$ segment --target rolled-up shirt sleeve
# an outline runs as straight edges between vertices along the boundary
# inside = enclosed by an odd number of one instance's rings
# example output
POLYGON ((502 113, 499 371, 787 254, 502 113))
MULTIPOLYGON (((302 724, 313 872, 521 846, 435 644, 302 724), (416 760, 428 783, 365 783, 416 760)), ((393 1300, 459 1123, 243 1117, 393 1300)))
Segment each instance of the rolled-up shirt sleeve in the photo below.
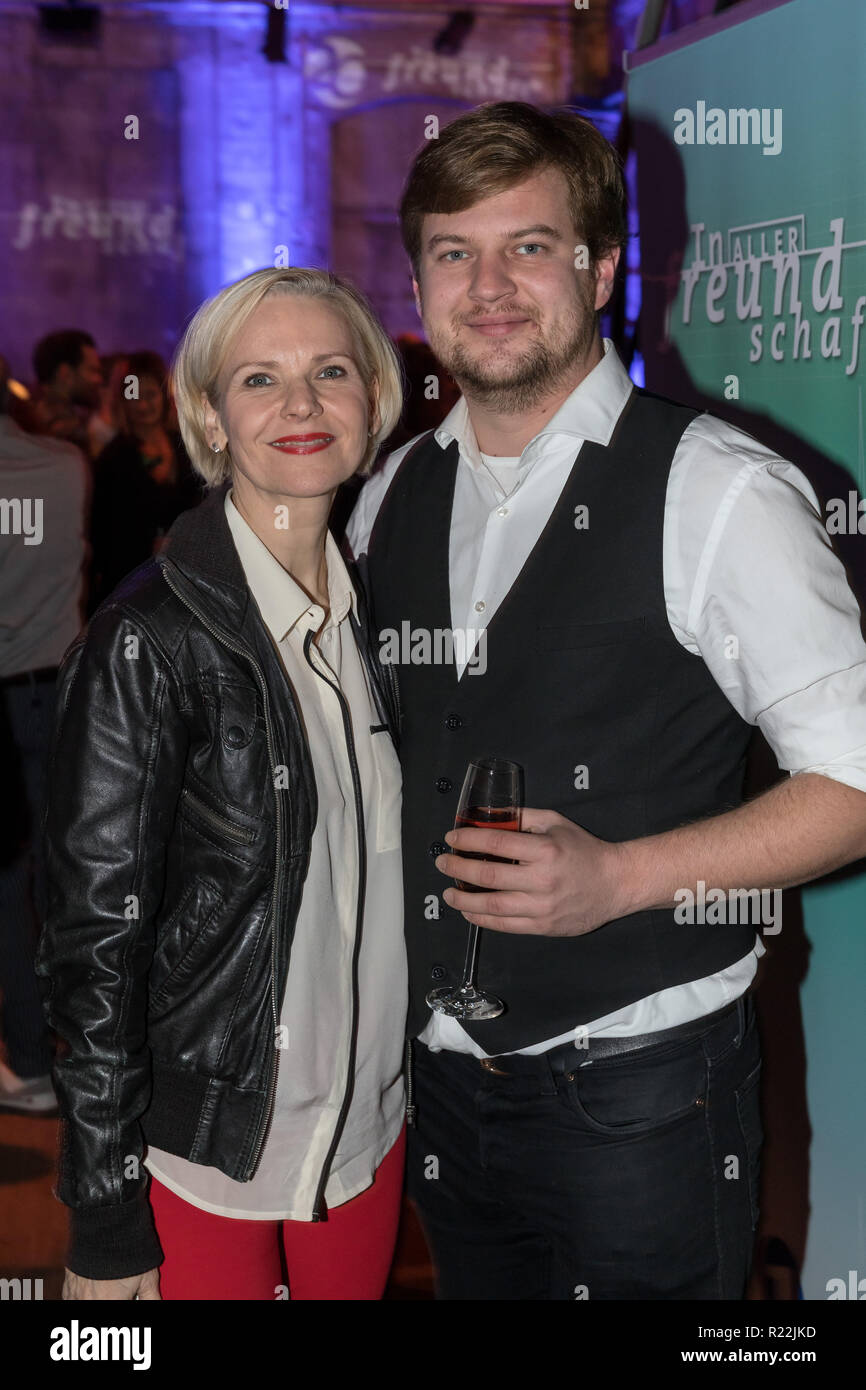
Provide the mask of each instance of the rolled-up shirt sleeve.
POLYGON ((669 620, 681 643, 702 657, 728 699, 746 721, 760 727, 781 768, 792 773, 817 772, 866 792, 866 653, 859 608, 842 563, 833 550, 814 490, 802 471, 744 433, 705 414, 684 433, 666 509, 666 592, 669 620))

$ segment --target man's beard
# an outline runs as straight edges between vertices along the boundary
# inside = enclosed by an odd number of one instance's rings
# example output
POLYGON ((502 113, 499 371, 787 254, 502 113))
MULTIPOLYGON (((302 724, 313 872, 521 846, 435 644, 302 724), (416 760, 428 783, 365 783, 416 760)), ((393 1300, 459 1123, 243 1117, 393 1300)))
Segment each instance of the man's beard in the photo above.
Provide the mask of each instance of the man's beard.
MULTIPOLYGON (((509 360, 499 363, 484 357, 471 355, 463 342, 456 339, 457 330, 465 321, 461 319, 453 323, 451 334, 429 333, 430 346, 438 359, 455 380, 466 397, 490 410, 503 414, 519 414, 534 408, 555 392, 574 367, 587 357, 596 335, 596 318, 592 304, 581 303, 549 340, 538 339, 509 360)), ((522 312, 534 321, 533 316, 517 305, 502 311, 502 318, 522 312)))

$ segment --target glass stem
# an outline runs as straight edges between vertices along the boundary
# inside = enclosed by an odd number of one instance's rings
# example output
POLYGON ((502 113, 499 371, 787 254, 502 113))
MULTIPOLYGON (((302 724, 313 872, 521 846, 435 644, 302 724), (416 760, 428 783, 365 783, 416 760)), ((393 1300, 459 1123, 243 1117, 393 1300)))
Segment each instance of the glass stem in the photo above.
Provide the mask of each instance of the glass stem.
POLYGON ((466 954, 461 988, 475 988, 475 976, 477 963, 479 932, 478 924, 470 923, 466 954))

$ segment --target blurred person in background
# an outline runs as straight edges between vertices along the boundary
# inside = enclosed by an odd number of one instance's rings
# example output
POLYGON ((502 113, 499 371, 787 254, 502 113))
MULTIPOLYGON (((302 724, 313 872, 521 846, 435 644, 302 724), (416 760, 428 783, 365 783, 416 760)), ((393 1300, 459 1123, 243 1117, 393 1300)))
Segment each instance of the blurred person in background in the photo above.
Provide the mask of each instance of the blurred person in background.
POLYGON ((396 430, 383 447, 382 454, 395 450, 421 433, 437 427, 460 398, 460 390, 453 378, 436 356, 427 342, 417 334, 405 333, 397 338, 396 343, 403 365, 406 378, 406 396, 403 414, 396 430))
POLYGON ((33 366, 38 385, 26 406, 15 412, 17 421, 30 433, 49 436, 73 443, 89 458, 94 458, 97 442, 91 434, 90 421, 99 407, 102 372, 99 356, 92 335, 81 330, 71 329, 51 333, 37 343, 33 356, 33 366))
MULTIPOLYGON (((438 426, 458 400, 460 392, 452 377, 440 363, 427 343, 418 334, 406 333, 396 337, 395 344, 401 362, 405 393, 403 410, 400 420, 388 440, 384 441, 380 449, 379 461, 421 433, 438 426)), ((365 480, 360 474, 352 477, 340 488, 329 518, 330 530, 340 542, 365 480)))
POLYGON ((125 576, 157 552, 177 515, 200 502, 203 488, 192 469, 180 433, 173 427, 166 365, 157 353, 142 351, 127 356, 123 372, 115 374, 116 406, 121 422, 120 430, 101 452, 94 466, 94 491, 91 528, 93 562, 88 612, 92 613, 125 576), (127 399, 127 390, 138 392, 132 399, 127 399))
POLYGON ((124 422, 121 409, 121 403, 127 369, 128 355, 121 353, 102 355, 100 359, 102 378, 99 407, 89 419, 89 433, 93 456, 97 457, 122 429, 124 422))
POLYGON ((81 626, 81 593, 86 550, 85 521, 89 480, 87 463, 72 443, 28 435, 8 416, 8 365, 0 358, 0 492, 3 508, 0 535, 0 786, 0 987, 3 997, 0 1019, 7 1057, 0 1064, 0 1109, 36 1115, 57 1113, 50 1077, 53 1049, 44 1019, 33 959, 37 934, 45 912, 44 866, 39 827, 58 664, 81 626))

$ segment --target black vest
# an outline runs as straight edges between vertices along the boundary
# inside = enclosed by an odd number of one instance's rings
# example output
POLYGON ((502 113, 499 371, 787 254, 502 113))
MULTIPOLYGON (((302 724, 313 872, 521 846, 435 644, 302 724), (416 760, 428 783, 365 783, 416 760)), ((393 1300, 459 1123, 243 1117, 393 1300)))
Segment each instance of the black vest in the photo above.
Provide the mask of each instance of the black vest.
MULTIPOLYGON (((468 924, 440 898, 448 881, 432 863, 453 818, 468 760, 494 754, 524 765, 526 805, 555 810, 604 840, 619 841, 650 835, 733 808, 741 802, 746 751, 752 731, 724 697, 703 661, 679 645, 667 621, 663 583, 663 521, 669 469, 680 437, 697 412, 635 387, 606 446, 584 441, 549 521, 487 630, 484 674, 466 670, 458 683, 453 664, 400 664, 396 668, 402 714, 400 750, 404 776, 403 832, 406 927, 411 996, 408 1030, 415 1037, 428 1020, 427 991, 460 980, 468 924)), ((678 924, 672 908, 634 913, 573 939, 482 931, 477 981, 508 1004, 500 1018, 463 1026, 489 1054, 515 1050, 557 1035, 665 988, 718 972, 749 952, 756 934, 749 924, 678 924)), ((419 628, 432 634, 450 628, 449 533, 457 465, 457 442, 443 452, 430 433, 411 450, 396 473, 377 518, 367 555, 374 621, 382 644, 392 642, 388 630, 416 639, 419 628)))

